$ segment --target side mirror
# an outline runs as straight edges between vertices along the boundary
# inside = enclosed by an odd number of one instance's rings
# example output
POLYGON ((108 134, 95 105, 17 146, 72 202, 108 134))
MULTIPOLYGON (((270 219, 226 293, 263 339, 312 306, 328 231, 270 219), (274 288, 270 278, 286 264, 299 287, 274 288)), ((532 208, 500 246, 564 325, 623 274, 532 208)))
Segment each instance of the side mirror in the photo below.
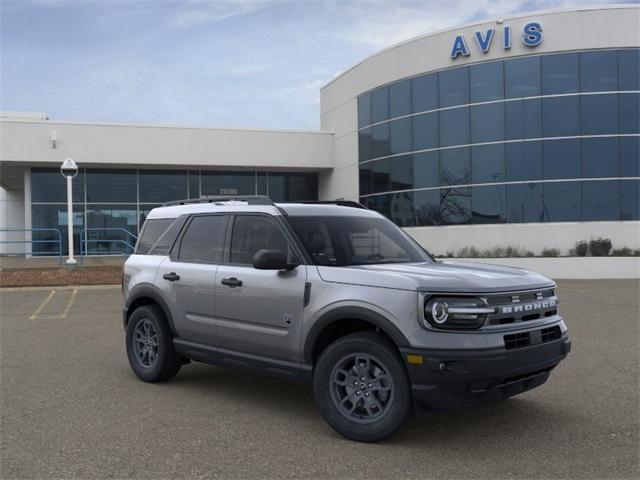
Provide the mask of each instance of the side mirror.
POLYGON ((261 249, 257 251, 253 258, 253 264, 254 268, 264 270, 291 270, 297 267, 298 263, 289 263, 287 260, 287 253, 280 250, 261 249))

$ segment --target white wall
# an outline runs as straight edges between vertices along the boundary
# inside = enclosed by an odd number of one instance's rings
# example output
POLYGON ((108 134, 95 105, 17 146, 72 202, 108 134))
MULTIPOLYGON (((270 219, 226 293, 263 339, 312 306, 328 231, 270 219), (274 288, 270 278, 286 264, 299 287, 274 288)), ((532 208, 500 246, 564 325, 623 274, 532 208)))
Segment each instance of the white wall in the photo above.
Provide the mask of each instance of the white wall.
MULTIPOLYGON (((8 190, 0 187, 0 230, 13 228, 17 229, 21 229, 25 228, 24 223, 25 218, 24 211, 24 191, 20 190, 8 190)), ((9 240, 22 240, 26 237, 23 232, 11 232, 9 233, 0 231, 0 254, 13 253, 21 253, 25 251, 25 244, 6 244, 1 242, 9 240)))
POLYGON ((581 222, 551 223, 472 225, 404 228, 407 232, 429 251, 438 256, 447 254, 447 252, 456 252, 465 247, 474 247, 481 250, 507 246, 520 247, 538 254, 545 248, 558 248, 565 256, 576 242, 582 240, 588 241, 593 237, 602 237, 612 239, 613 248, 627 247, 640 250, 640 222, 636 221, 627 222, 581 222))

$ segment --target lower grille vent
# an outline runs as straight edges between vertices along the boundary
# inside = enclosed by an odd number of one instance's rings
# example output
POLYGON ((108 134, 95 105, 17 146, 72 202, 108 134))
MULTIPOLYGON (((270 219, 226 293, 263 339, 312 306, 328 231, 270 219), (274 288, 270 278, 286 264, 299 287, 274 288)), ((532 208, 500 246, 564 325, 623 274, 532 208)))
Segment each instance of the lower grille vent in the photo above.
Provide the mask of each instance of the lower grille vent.
POLYGON ((538 330, 527 332, 506 335, 504 336, 505 346, 507 350, 522 348, 555 340, 561 338, 561 331, 559 325, 538 330))

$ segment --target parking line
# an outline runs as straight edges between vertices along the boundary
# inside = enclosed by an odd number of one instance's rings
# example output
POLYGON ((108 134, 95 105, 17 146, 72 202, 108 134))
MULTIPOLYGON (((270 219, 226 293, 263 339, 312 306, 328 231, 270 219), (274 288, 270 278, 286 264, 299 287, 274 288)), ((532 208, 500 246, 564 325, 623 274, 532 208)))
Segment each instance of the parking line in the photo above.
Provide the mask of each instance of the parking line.
POLYGON ((28 319, 32 320, 36 319, 39 314, 51 299, 52 299, 56 292, 56 290, 52 290, 48 296, 40 305, 36 310, 28 319))
POLYGON ((69 300, 62 314, 59 318, 66 318, 69 312, 74 300, 76 295, 77 295, 78 290, 79 289, 75 288, 70 296, 69 300))

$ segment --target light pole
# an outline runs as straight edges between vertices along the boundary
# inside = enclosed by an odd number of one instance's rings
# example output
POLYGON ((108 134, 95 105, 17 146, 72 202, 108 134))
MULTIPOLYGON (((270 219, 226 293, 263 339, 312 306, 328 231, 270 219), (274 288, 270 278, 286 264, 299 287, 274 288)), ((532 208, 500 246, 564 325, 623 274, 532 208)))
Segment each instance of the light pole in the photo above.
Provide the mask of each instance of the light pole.
POLYGON ((68 265, 74 265, 78 263, 74 257, 73 226, 73 206, 72 185, 72 181, 79 171, 76 163, 71 158, 67 158, 62 164, 60 168, 61 174, 66 178, 67 184, 67 209, 68 243, 68 258, 65 263, 68 265))

